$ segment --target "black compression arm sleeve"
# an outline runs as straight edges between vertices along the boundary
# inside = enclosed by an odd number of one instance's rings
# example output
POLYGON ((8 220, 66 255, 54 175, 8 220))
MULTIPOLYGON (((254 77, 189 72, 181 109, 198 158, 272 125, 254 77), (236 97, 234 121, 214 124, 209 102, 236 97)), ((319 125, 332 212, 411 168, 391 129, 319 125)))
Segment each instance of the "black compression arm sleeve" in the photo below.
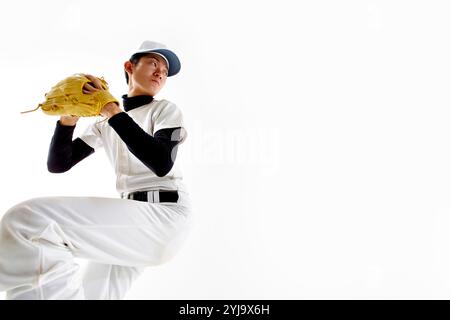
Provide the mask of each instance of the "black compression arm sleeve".
POLYGON ((121 112, 110 118, 108 122, 111 126, 125 143, 130 151, 145 165, 159 177, 165 176, 172 168, 176 157, 177 147, 179 141, 180 127, 174 128, 161 129, 152 136, 145 132, 126 112, 121 112))
POLYGON ((50 145, 47 162, 48 171, 54 173, 60 173, 65 172, 72 168, 76 164, 96 151, 79 138, 72 141, 73 134, 75 126, 62 126, 59 120, 58 121, 50 145))

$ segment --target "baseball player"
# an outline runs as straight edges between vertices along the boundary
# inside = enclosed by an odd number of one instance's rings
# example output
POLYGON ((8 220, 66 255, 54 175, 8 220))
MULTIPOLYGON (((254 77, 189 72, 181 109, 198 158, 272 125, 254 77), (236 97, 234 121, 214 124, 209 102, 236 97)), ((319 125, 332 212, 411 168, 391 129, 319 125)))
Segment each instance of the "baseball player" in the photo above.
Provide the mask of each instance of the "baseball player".
MULTIPOLYGON (((188 232, 192 217, 191 202, 176 161, 177 149, 185 140, 187 136, 181 111, 173 102, 153 98, 165 84, 167 78, 179 73, 180 63, 177 55, 163 44, 151 41, 145 41, 124 65, 129 94, 123 95, 123 109, 116 103, 107 103, 100 112, 106 118, 93 123, 77 138, 73 140, 73 133, 79 117, 73 116, 61 116, 57 123, 50 145, 48 157, 48 170, 53 173, 65 172, 100 148, 104 149, 116 173, 116 186, 121 198, 81 197, 46 197, 30 199, 14 206, 2 217, 0 228, 0 291, 6 291, 6 299, 121 299, 146 266, 163 264, 178 251, 188 232), (74 258, 88 259, 86 271, 82 276, 74 258)), ((92 81, 84 85, 82 93, 91 94, 103 88, 99 79, 91 75, 84 75, 92 81)))

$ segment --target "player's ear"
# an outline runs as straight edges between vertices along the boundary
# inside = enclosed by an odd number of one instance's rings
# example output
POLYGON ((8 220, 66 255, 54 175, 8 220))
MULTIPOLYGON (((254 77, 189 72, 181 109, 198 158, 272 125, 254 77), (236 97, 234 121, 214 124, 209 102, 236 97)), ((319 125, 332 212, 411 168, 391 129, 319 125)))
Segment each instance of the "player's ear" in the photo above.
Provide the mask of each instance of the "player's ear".
POLYGON ((124 64, 124 70, 129 74, 131 74, 132 73, 133 65, 131 62, 132 61, 126 61, 124 64))

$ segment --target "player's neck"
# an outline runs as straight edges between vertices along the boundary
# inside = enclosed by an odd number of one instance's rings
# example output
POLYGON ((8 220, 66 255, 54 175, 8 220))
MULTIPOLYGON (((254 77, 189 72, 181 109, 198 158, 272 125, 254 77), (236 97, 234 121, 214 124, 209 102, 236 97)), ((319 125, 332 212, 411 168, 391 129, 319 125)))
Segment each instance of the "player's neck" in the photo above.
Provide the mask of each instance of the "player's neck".
POLYGON ((144 105, 151 103, 153 101, 153 97, 148 95, 141 95, 130 97, 128 95, 124 95, 122 96, 123 102, 123 104, 125 111, 128 111, 141 106, 144 105))

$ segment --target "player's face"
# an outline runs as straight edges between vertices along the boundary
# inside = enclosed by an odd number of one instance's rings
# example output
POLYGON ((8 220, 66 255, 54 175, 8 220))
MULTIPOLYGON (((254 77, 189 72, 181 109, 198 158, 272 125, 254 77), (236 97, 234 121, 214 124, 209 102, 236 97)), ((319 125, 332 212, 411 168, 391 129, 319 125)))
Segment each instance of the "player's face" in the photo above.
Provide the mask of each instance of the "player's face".
POLYGON ((132 70, 131 74, 130 89, 132 95, 141 95, 146 94, 154 96, 162 89, 166 81, 168 73, 167 65, 164 59, 157 55, 151 54, 140 58, 137 64, 131 66, 132 70))

